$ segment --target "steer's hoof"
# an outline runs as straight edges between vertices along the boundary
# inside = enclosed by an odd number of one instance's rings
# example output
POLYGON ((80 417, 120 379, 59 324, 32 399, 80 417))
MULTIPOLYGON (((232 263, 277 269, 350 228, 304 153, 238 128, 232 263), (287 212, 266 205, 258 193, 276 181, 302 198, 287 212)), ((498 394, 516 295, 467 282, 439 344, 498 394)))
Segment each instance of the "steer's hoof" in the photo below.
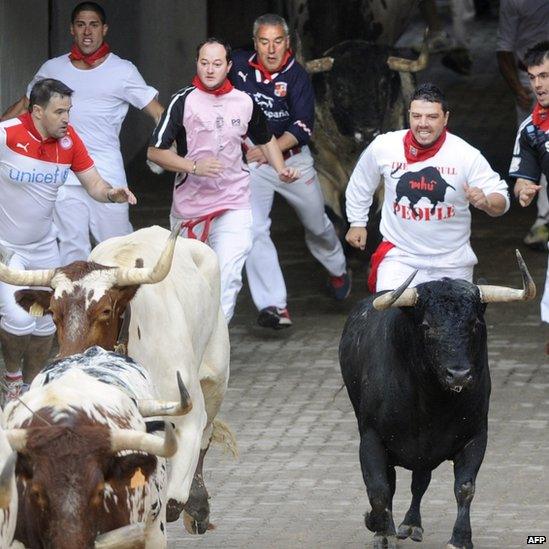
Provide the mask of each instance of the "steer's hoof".
POLYGON ((397 539, 404 539, 408 538, 408 537, 414 541, 419 542, 423 540, 423 527, 408 525, 403 523, 399 526, 397 534, 397 539))
POLYGON ((396 549, 397 547, 396 536, 393 535, 375 534, 373 541, 373 546, 372 544, 373 549, 396 549))
POLYGON ((183 511, 183 519, 185 528, 187 532, 194 535, 199 534, 199 535, 204 534, 207 530, 211 530, 216 527, 208 521, 210 520, 207 519, 203 521, 198 521, 185 511, 183 511))
POLYGON ((184 505, 185 504, 181 503, 174 499, 169 499, 166 508, 166 518, 167 522, 174 522, 178 520, 182 511, 183 511, 184 505))

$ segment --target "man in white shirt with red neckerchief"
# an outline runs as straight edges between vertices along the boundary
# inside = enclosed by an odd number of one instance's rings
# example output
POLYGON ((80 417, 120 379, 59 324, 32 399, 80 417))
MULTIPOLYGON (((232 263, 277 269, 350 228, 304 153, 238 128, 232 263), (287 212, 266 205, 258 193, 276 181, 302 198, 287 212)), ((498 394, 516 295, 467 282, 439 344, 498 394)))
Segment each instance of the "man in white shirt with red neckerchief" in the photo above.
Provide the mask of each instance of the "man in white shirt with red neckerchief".
MULTIPOLYGON (((116 187, 128 187, 120 148, 119 133, 130 104, 145 111, 157 122, 162 114, 163 109, 156 99, 158 93, 155 88, 148 86, 132 63, 115 55, 104 40, 108 30, 105 13, 102 7, 94 2, 82 2, 74 8, 71 17, 71 33, 75 39, 70 53, 49 60, 40 67, 28 88, 27 95, 7 111, 3 119, 23 113, 29 103, 27 98, 33 83, 42 78, 56 78, 74 90, 71 122, 81 136, 101 175, 116 187)), ((62 264, 87 258, 91 250, 90 233, 97 242, 116 236, 121 236, 132 232, 127 204, 100 204, 91 200, 74 175, 70 174, 66 185, 61 189, 56 203, 54 220, 59 232, 58 237, 62 264)))
MULTIPOLYGON (((72 90, 58 80, 44 79, 34 84, 30 95, 29 112, 19 117, 0 123, 0 250, 2 262, 14 268, 25 270, 53 268, 59 266, 59 254, 53 222, 53 210, 58 191, 65 184, 70 170, 74 172, 85 190, 94 201, 136 204, 135 196, 126 188, 114 188, 101 177, 78 134, 68 123, 72 90)), ((22 390, 23 382, 30 383, 48 357, 56 327, 50 315, 37 318, 30 315, 16 303, 14 295, 19 287, 0 281, 0 340, 6 371, 7 399, 16 398, 22 390)))
POLYGON ((371 292, 396 288, 418 269, 412 285, 445 277, 471 280, 477 259, 469 243, 471 224, 470 204, 492 216, 503 215, 509 208, 507 185, 491 168, 479 151, 445 129, 450 115, 443 93, 434 85, 426 83, 419 86, 412 95, 409 112, 410 130, 402 130, 379 135, 363 152, 353 172, 346 193, 347 216, 351 226, 345 238, 353 247, 365 249, 367 234, 366 226, 373 195, 383 176, 385 189, 380 228, 383 240, 373 256, 368 283, 371 292))

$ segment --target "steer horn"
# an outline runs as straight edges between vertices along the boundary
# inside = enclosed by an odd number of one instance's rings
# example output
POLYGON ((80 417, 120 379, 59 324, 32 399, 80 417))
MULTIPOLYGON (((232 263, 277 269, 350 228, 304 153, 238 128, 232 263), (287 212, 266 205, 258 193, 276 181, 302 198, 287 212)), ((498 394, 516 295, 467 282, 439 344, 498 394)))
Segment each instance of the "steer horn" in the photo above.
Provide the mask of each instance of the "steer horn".
POLYGON ((412 60, 393 56, 388 57, 387 62, 388 67, 395 71, 415 73, 426 68, 428 62, 429 54, 427 36, 428 38, 428 28, 426 28, 424 34, 424 38, 419 56, 416 60, 412 60))
POLYGON ((480 292, 481 300, 484 303, 508 302, 517 301, 526 301, 534 299, 536 295, 536 286, 518 249, 517 248, 516 253, 517 260, 523 283, 523 289, 520 290, 502 286, 480 285, 477 286, 480 292))
POLYGON ((182 379, 179 371, 177 371, 177 380, 180 396, 180 402, 158 400, 154 399, 148 400, 138 400, 138 407, 140 412, 143 417, 162 416, 175 416, 184 415, 190 412, 192 408, 192 403, 190 396, 182 379))
POLYGON ((12 480, 13 482, 17 456, 17 452, 12 452, 5 463, 0 474, 0 509, 7 509, 10 505, 12 494, 12 480))
POLYGON ((51 280, 56 272, 55 269, 39 270, 22 270, 11 268, 0 262, 0 281, 9 284, 17 286, 42 286, 49 287, 51 280))
POLYGON ((391 307, 416 306, 418 296, 416 288, 406 289, 418 272, 416 269, 408 278, 404 283, 395 290, 385 293, 374 299, 372 304, 375 309, 381 311, 391 307))
POLYGON ((165 422, 165 436, 163 439, 154 435, 135 430, 115 428, 111 428, 111 448, 114 453, 125 450, 142 451, 156 456, 168 458, 173 456, 176 452, 178 446, 174 428, 169 422, 165 422))
POLYGON ((124 286, 142 284, 153 284, 161 281, 166 277, 170 270, 177 240, 178 235, 180 231, 180 227, 178 223, 175 228, 172 230, 168 240, 154 268, 118 268, 116 283, 119 286, 124 286))
POLYGON ((334 63, 334 57, 323 57, 321 58, 314 59, 305 63, 305 68, 308 73, 312 74, 331 71, 334 63))
POLYGON ((145 523, 141 522, 124 526, 97 536, 95 540, 94 549, 144 549, 146 545, 145 523))

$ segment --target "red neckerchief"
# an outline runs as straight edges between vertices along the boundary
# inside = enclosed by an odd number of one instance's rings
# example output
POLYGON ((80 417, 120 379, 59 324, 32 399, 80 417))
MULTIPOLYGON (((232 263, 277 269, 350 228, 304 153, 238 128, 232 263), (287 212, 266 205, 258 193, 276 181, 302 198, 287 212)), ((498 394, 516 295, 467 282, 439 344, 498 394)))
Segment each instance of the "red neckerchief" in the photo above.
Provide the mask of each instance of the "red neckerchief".
POLYGON ((43 145, 46 143, 52 143, 57 141, 55 138, 51 137, 44 139, 40 133, 37 129, 32 118, 31 114, 28 112, 19 116, 18 118, 22 123, 25 128, 40 142, 39 151, 40 156, 44 156, 45 152, 43 145))
POLYGON ((230 210, 227 209, 219 209, 209 214, 185 221, 181 222, 180 231, 187 229, 187 237, 190 239, 196 239, 205 243, 209 236, 211 223, 218 217, 230 210), (201 236, 196 235, 193 228, 204 221, 204 228, 201 236))
POLYGON ((212 94, 216 96, 222 95, 228 93, 233 90, 233 86, 230 81, 226 77, 221 85, 214 89, 210 89, 205 86, 199 78, 198 75, 195 75, 192 81, 192 85, 198 89, 207 93, 212 94))
POLYGON ((110 51, 110 46, 104 41, 101 46, 94 52, 87 55, 83 53, 75 43, 73 43, 69 56, 70 60, 80 60, 85 62, 88 66, 92 66, 97 60, 107 55, 110 51))
POLYGON ((545 132, 549 131, 549 109, 543 107, 537 102, 532 113, 532 120, 535 126, 536 126, 545 132))
POLYGON ((269 71, 261 62, 256 53, 255 57, 258 61, 249 60, 248 62, 250 66, 260 71, 263 77, 263 79, 269 82, 272 80, 272 75, 281 71, 282 69, 288 62, 293 53, 289 48, 285 53, 284 57, 280 65, 277 69, 273 71, 269 71))
POLYGON ((405 135, 403 141, 406 160, 409 164, 422 161, 432 157, 437 153, 445 141, 447 132, 446 127, 435 142, 428 146, 423 146, 417 142, 411 130, 408 130, 405 135))

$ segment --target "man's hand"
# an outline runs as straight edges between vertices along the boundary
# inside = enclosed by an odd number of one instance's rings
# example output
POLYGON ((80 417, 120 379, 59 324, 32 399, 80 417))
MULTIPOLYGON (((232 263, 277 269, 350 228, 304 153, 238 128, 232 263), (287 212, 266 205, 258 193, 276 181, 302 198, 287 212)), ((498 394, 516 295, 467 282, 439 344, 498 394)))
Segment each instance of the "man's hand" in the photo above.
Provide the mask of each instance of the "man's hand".
POLYGON ((247 162, 250 163, 256 162, 259 164, 264 164, 269 162, 260 147, 252 147, 247 151, 246 156, 247 162))
POLYGON ((287 183, 291 183, 295 181, 301 177, 300 171, 296 168, 286 167, 284 170, 278 173, 278 176, 281 181, 287 183))
MULTIPOLYGON (((224 168, 223 164, 215 157, 207 157, 196 161, 196 167, 193 175, 204 177, 215 177, 219 176, 222 172, 224 168)), ((192 171, 188 173, 192 173, 192 171)))
POLYGON ((489 203, 487 198, 485 194, 482 190, 477 187, 470 187, 466 182, 464 186, 465 189, 466 197, 470 203, 470 204, 479 209, 484 211, 490 207, 489 203))
POLYGON ((367 237, 367 231, 366 227, 351 227, 348 231, 345 238, 348 243, 353 247, 361 250, 365 249, 367 237))
POLYGON ((133 193, 126 187, 115 187, 117 188, 112 188, 107 191, 107 198, 110 202, 119 203, 124 203, 126 202, 131 205, 135 205, 137 202, 137 200, 133 193))
POLYGON ((514 191, 515 195, 519 202, 522 207, 526 207, 530 204, 537 193, 542 187, 533 183, 533 182, 523 179, 518 179, 515 185, 514 191))

